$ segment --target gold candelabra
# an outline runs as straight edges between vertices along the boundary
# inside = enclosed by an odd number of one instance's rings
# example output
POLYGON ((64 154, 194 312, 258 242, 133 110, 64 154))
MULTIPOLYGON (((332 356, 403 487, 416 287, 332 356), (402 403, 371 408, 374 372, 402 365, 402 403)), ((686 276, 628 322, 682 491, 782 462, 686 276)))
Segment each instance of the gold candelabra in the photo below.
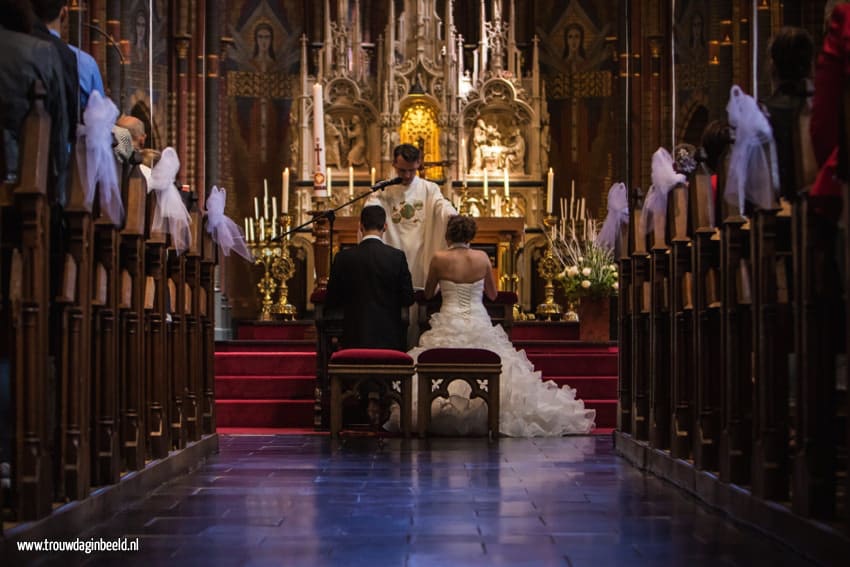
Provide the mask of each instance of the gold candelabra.
MULTIPOLYGON (((543 303, 539 304, 536 309, 537 316, 547 319, 560 319, 562 311, 561 307, 554 299, 554 289, 553 280, 557 277, 561 270, 561 266, 552 250, 552 242, 550 241, 545 253, 538 265, 538 272, 546 281, 544 288, 545 299, 543 303)), ((557 219, 554 215, 548 214, 543 221, 544 226, 547 233, 552 232, 557 223, 557 219)))
POLYGON ((279 243, 280 247, 280 253, 274 257, 271 270, 273 276, 277 279, 279 291, 277 304, 272 308, 272 312, 279 315, 284 319, 295 319, 297 312, 296 308, 288 302, 288 287, 287 282, 293 275, 295 271, 295 265, 290 255, 289 250, 290 235, 288 233, 291 221, 290 215, 284 213, 280 217, 281 234, 285 235, 279 243))
POLYGON ((274 315, 279 315, 290 320, 296 316, 296 308, 288 303, 288 290, 287 281, 293 276, 295 267, 288 248, 289 238, 278 239, 279 234, 285 234, 291 221, 290 216, 284 212, 277 220, 274 215, 270 218, 263 216, 245 220, 249 224, 248 245, 255 258, 255 264, 262 266, 263 274, 257 284, 261 305, 259 321, 271 321, 274 315), (277 290, 279 292, 277 304, 272 298, 277 290))

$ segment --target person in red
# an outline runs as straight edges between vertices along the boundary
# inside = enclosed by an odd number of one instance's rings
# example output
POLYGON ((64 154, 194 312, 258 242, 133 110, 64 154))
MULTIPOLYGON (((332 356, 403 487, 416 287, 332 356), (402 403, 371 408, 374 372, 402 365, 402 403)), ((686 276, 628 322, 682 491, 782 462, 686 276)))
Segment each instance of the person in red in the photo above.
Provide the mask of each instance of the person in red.
POLYGON ((810 192, 810 201, 815 211, 837 221, 841 208, 841 179, 847 180, 847 167, 841 149, 844 145, 844 137, 847 133, 841 131, 842 120, 842 100, 845 83, 850 73, 850 4, 839 4, 834 8, 829 21, 823 48, 817 60, 815 76, 815 85, 810 130, 814 152, 820 171, 810 192))

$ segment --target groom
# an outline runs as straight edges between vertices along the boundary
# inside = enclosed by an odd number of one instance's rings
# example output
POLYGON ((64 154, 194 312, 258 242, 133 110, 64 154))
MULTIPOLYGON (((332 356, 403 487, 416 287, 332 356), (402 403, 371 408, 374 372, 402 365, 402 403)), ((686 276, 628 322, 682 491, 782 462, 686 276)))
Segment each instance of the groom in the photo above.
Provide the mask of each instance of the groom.
POLYGON ((413 304, 414 298, 411 278, 404 252, 384 243, 382 237, 387 228, 385 210, 379 206, 365 206, 361 212, 360 227, 363 237, 357 246, 340 251, 334 259, 327 288, 326 304, 328 308, 343 308, 343 334, 341 340, 342 348, 385 348, 405 351, 406 347, 406 325, 402 319, 402 308, 413 304))

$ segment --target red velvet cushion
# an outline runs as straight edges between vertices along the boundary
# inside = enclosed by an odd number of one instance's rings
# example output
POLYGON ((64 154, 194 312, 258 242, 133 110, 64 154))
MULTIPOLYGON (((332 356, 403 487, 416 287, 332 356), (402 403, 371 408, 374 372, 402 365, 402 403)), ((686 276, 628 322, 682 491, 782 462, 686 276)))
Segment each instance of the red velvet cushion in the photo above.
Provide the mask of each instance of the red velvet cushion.
POLYGON ((442 364, 451 363, 474 364, 497 364, 501 363, 500 357, 495 353, 486 349, 468 348, 434 348, 426 350, 419 355, 418 360, 419 364, 438 363, 442 364))
POLYGON ((330 359, 330 364, 376 364, 399 365, 413 365, 413 360, 407 353, 389 349, 351 348, 353 349, 344 349, 334 352, 330 359))

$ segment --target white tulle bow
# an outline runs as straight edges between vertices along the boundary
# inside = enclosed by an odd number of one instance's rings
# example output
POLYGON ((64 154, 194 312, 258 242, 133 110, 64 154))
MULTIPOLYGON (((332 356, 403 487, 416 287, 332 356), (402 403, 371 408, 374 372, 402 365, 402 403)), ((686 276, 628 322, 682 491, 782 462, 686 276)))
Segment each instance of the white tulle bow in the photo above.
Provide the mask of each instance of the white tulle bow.
POLYGON ((207 212, 207 230, 213 239, 220 247, 225 256, 229 255, 231 250, 249 261, 253 261, 253 256, 247 247, 240 227, 224 213, 226 202, 226 190, 213 186, 206 202, 207 212))
POLYGON ((629 224, 629 211, 628 192, 624 183, 616 183, 611 186, 608 193, 607 208, 607 215, 596 239, 596 243, 611 250, 615 250, 616 245, 620 231, 622 226, 629 224))
POLYGON ((119 110, 109 98, 103 96, 94 90, 88 100, 84 115, 84 124, 78 125, 78 135, 86 136, 86 172, 85 179, 81 179, 86 189, 86 204, 91 208, 97 191, 101 211, 118 227, 123 223, 124 212, 117 172, 117 165, 112 146, 112 128, 119 115, 119 110))
POLYGON ((727 107, 728 120, 735 132, 735 140, 731 150, 724 196, 729 203, 737 203, 741 214, 745 212, 745 202, 749 201, 763 209, 773 208, 776 204, 779 187, 776 150, 771 127, 766 116, 762 113, 753 97, 745 94, 738 85, 734 85, 730 91, 730 97, 727 107))
POLYGON ((187 249, 191 241, 191 233, 189 228, 191 218, 174 182, 180 167, 179 159, 175 150, 171 147, 167 147, 162 152, 160 160, 153 168, 150 175, 149 190, 155 192, 157 200, 152 226, 152 230, 159 232, 167 232, 171 237, 173 246, 179 253, 187 249))
POLYGON ((651 174, 652 184, 644 202, 641 215, 644 232, 649 233, 654 223, 664 223, 666 219, 667 204, 669 192, 676 186, 686 182, 686 178, 683 174, 675 172, 674 161, 670 153, 664 148, 660 146, 652 156, 651 174))

